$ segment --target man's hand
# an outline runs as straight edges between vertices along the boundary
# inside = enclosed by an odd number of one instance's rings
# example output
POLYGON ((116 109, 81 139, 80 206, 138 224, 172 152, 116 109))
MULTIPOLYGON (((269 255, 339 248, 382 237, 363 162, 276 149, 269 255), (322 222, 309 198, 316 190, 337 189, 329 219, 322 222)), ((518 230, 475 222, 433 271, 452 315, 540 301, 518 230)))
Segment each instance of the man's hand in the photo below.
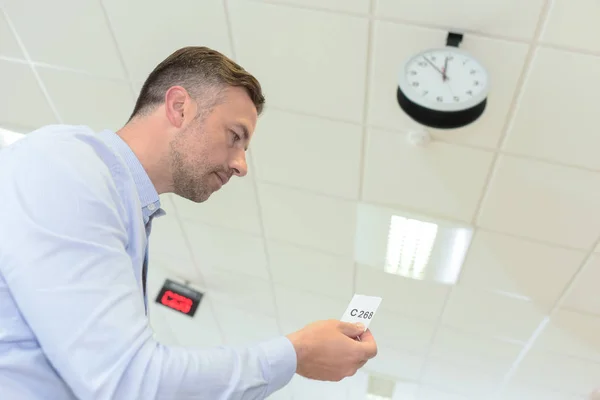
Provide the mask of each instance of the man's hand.
POLYGON ((339 381, 346 377, 352 376, 370 359, 377 355, 377 346, 370 331, 364 332, 364 327, 353 324, 334 320, 326 320, 313 323, 298 331, 287 336, 294 346, 297 354, 297 374, 310 379, 325 381, 339 381), (356 340, 357 336, 361 340, 356 340))

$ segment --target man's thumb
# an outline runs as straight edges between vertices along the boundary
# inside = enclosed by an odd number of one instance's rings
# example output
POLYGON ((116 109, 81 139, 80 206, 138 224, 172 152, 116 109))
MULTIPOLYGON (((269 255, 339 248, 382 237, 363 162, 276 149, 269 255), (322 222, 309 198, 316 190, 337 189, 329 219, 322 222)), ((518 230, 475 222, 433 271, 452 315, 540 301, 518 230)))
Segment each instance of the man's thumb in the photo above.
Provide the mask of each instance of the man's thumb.
POLYGON ((340 331, 347 336, 354 338, 362 334, 365 330, 365 326, 361 323, 357 323, 341 322, 340 325, 340 331))

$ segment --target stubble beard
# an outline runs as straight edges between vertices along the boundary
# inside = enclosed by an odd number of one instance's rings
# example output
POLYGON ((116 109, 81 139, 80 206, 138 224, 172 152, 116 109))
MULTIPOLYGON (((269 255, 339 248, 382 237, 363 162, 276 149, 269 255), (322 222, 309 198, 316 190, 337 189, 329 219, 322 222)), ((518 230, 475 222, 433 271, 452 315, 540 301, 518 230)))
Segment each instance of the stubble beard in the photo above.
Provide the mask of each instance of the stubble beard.
POLYGON ((198 166, 206 166, 206 160, 191 160, 186 150, 185 141, 185 137, 190 133, 186 131, 177 136, 170 144, 170 160, 173 183, 173 191, 176 195, 197 203, 205 202, 210 196, 212 192, 208 186, 208 179, 211 174, 207 171, 200 171, 207 169, 198 166), (201 176, 205 174, 208 176, 201 176))

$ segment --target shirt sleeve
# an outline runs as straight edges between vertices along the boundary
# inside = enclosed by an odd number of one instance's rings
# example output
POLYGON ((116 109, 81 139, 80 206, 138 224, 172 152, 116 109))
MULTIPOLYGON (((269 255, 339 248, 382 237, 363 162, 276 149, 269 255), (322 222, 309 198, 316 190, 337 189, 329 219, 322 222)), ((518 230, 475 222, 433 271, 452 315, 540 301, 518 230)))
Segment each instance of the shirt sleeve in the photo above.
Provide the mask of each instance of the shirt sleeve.
POLYGON ((296 370, 296 353, 288 338, 280 337, 245 348, 222 347, 204 350, 165 346, 154 340, 127 251, 127 227, 120 216, 122 211, 115 186, 107 166, 99 161, 90 147, 73 140, 50 143, 24 140, 4 150, 0 162, 0 269, 20 311, 53 367, 79 399, 262 399, 289 383, 296 370))

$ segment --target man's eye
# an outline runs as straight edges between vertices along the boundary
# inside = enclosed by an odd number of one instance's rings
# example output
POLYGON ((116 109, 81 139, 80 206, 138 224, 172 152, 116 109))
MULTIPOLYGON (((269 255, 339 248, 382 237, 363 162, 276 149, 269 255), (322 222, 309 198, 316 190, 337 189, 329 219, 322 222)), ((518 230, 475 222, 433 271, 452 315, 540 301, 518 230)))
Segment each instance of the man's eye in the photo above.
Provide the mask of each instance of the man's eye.
POLYGON ((236 133, 232 131, 233 137, 234 142, 236 142, 242 139, 241 138, 237 133, 236 133))

